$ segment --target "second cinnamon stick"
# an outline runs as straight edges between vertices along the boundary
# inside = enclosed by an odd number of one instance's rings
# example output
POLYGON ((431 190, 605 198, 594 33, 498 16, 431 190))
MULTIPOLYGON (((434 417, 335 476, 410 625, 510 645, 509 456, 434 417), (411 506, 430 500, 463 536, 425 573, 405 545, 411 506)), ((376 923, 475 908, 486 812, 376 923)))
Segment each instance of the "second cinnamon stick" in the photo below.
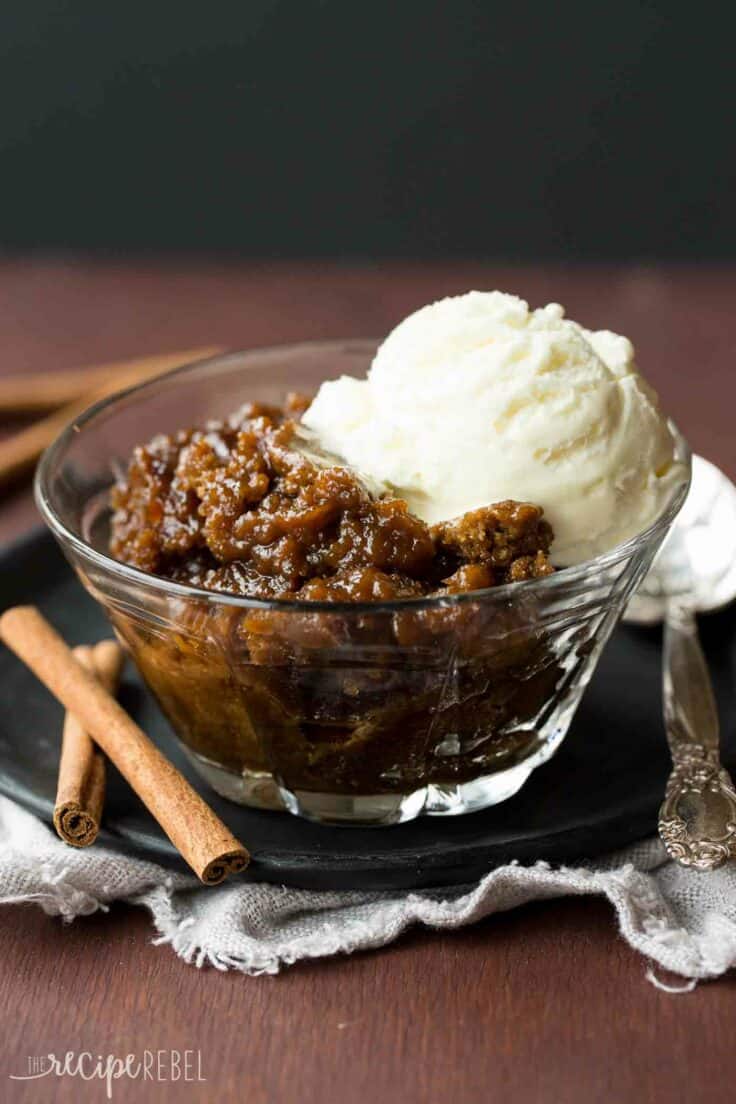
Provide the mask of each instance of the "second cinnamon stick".
MULTIPOLYGON (((65 718, 59 769, 59 776, 53 820, 57 833, 63 841, 72 846, 80 848, 90 846, 98 836, 104 800, 106 773, 104 755, 96 746, 76 716, 68 712, 65 718)), ((115 692, 124 659, 122 650, 114 640, 106 640, 93 647, 81 646, 74 649, 74 656, 83 666, 92 671, 111 694, 115 692)))

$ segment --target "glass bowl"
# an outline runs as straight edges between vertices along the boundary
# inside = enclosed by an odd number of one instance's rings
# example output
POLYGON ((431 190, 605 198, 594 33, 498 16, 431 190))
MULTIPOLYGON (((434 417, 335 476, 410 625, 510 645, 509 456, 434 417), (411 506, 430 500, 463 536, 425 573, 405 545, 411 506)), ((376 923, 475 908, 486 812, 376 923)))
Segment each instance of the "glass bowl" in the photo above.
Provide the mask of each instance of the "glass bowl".
MULTIPOLYGON (((102 606, 200 774, 219 793, 244 805, 283 810, 325 822, 390 824, 425 814, 450 815, 474 811, 510 798, 561 743, 611 631, 660 546, 686 495, 685 481, 652 527, 606 554, 545 578, 447 597, 366 604, 254 600, 205 591, 159 578, 113 560, 107 553, 110 483, 125 470, 132 448, 158 434, 224 417, 248 400, 280 403, 288 390, 314 391, 323 379, 365 373, 377 345, 372 341, 309 344, 232 354, 193 364, 98 403, 69 426, 43 457, 36 479, 37 502, 45 519, 87 589, 102 606)), ((689 464, 687 445, 676 433, 679 458, 689 464)))

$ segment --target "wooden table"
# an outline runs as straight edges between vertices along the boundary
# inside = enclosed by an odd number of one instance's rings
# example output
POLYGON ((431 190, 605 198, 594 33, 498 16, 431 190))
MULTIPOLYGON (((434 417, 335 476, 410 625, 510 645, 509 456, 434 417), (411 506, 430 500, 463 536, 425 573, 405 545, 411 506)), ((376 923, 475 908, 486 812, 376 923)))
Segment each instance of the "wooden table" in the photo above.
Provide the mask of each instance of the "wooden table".
MULTIPOLYGON (((6 1076, 24 1070, 28 1055, 85 1050, 106 1055, 156 1049, 199 1050, 206 1083, 114 1084, 114 1100, 292 1102, 510 1102, 514 1104, 664 1104, 724 1102, 736 1091, 736 976, 701 986, 689 996, 666 996, 645 979, 646 963, 618 938, 610 907, 598 900, 570 900, 527 907, 450 935, 416 930, 385 950, 294 967, 276 978, 249 978, 186 966, 166 947, 154 947, 146 913, 126 906, 64 926, 31 906, 0 909, 0 1100, 104 1100, 104 1086, 71 1080, 10 1083, 6 1076)), ((383 334, 408 311, 431 299, 475 287, 511 289, 537 304, 558 298, 574 317, 593 327, 613 326, 636 341, 640 363, 694 446, 736 477, 734 344, 736 340, 736 268, 519 268, 466 263, 438 266, 176 261, 96 262, 59 258, 0 262, 0 370, 30 372, 213 343, 239 347, 309 338, 383 334)), ((0 513, 0 539, 8 539, 35 521, 27 489, 5 500, 0 513)))

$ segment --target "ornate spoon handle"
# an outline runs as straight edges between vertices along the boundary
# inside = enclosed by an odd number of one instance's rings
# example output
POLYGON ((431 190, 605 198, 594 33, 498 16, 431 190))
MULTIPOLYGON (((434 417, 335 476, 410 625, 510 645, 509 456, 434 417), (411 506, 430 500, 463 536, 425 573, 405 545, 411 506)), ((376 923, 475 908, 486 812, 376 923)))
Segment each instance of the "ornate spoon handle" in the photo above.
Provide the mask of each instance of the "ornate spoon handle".
POLYGON ((718 717, 709 675, 699 640, 695 615, 685 604, 671 602, 665 625, 663 682, 664 714, 673 767, 659 815, 659 834, 672 858, 683 864, 702 870, 714 869, 736 853, 736 791, 728 774, 720 763, 718 717))

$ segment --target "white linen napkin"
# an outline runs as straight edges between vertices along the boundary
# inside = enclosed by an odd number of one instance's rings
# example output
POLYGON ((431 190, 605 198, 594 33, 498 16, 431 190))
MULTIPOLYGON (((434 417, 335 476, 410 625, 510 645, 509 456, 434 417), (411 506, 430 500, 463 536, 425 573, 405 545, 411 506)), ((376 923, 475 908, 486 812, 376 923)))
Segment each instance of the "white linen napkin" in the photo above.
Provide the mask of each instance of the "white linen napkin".
MULTIPOLYGON (((219 888, 202 888, 193 876, 173 873, 153 863, 123 855, 101 845, 79 851, 64 845, 44 823, 6 798, 0 798, 0 904, 35 902, 48 913, 68 920, 103 909, 116 899, 149 908, 158 934, 156 943, 168 943, 186 963, 251 974, 274 973, 296 961, 386 945, 415 923, 442 929, 456 928, 533 901, 571 895, 600 894, 611 900, 623 939, 654 963, 691 981, 684 988, 693 987, 696 979, 715 978, 736 964, 736 861, 708 874, 687 870, 668 860, 659 840, 648 840, 585 868, 514 863, 492 870, 478 884, 441 890, 409 892, 316 892, 233 879, 219 888)), ((667 989, 649 970, 649 979, 667 989)))

